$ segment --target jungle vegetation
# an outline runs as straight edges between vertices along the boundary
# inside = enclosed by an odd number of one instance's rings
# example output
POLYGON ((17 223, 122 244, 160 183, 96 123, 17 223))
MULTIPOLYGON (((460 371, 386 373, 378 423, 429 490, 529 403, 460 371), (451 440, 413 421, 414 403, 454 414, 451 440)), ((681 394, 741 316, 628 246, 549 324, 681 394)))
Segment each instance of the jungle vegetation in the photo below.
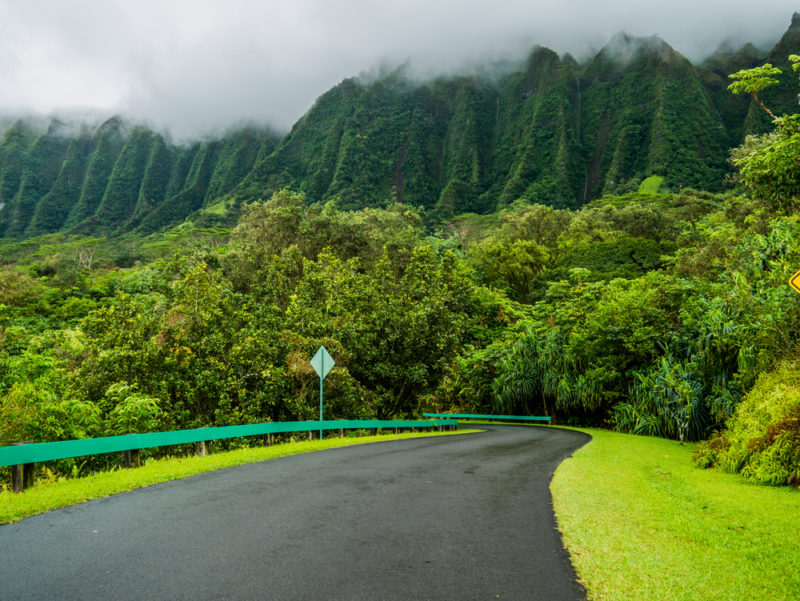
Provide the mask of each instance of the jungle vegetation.
MULTIPOLYGON (((573 180, 569 169, 544 169, 556 179, 536 179, 535 159, 570 165, 578 139, 533 127, 532 135, 560 145, 550 154, 532 141, 501 144, 497 135, 477 128, 462 148, 474 170, 450 180, 441 194, 468 195, 472 204, 410 203, 411 190, 421 190, 441 176, 379 187, 367 178, 386 168, 367 134, 358 141, 345 123, 341 140, 317 128, 321 142, 342 146, 280 166, 288 147, 302 154, 314 145, 292 142, 332 99, 324 96, 288 137, 277 143, 265 133, 182 149, 149 132, 108 123, 82 141, 33 139, 2 147, 0 192, 19 186, 13 210, 31 219, 6 220, 0 254, 0 443, 58 440, 134 432, 316 418, 318 379, 307 361, 323 343, 338 363, 326 380, 327 418, 412 417, 424 410, 547 414, 561 423, 608 426, 625 431, 703 443, 699 462, 741 471, 752 480, 777 484, 800 484, 800 393, 791 370, 800 356, 800 297, 786 283, 800 267, 800 178, 796 163, 800 116, 769 110, 769 90, 795 74, 798 58, 792 54, 779 74, 771 64, 740 70, 728 83, 768 118, 767 129, 747 136, 731 151, 732 166, 685 157, 685 134, 708 117, 697 103, 709 101, 700 88, 683 95, 659 74, 651 82, 665 103, 635 130, 597 113, 594 135, 612 146, 591 146, 599 179, 573 180), (318 180, 296 181, 304 160, 342 165, 351 158, 361 183, 346 182, 321 163, 312 170, 318 180), (646 129, 669 144, 642 155, 628 144, 646 129), (193 218, 152 233, 132 224, 163 224, 185 213, 193 218), (490 137, 507 154, 480 154, 478 140, 490 137), (670 127, 687 111, 698 120, 684 130, 670 127), (269 163, 275 179, 259 179, 269 163), (49 210, 34 201, 44 190, 49 210), (18 158, 20 178, 9 166, 18 158)), ((568 86, 575 65, 540 48, 531 55, 528 72, 511 77, 517 90, 568 86), (535 82, 543 70, 556 79, 535 82)), ((602 52, 582 72, 595 74, 597 106, 617 106, 646 79, 627 79, 602 52)), ((549 97, 513 108, 526 123, 556 123, 571 110, 549 97)), ((389 78, 379 96, 350 82, 329 94, 352 99, 354 116, 365 96, 392 105, 402 83, 389 78)), ((473 82, 441 82, 458 97, 481 97, 484 107, 513 105, 514 93, 496 98, 473 82)), ((661 41, 651 41, 634 57, 665 60, 681 74, 690 67, 661 41)), ((57 461, 45 468, 56 474, 78 474, 106 466, 111 458, 57 461)), ((406 164, 434 165, 413 149, 419 139, 408 134, 402 143, 406 164)), ((704 152, 725 157, 730 139, 718 123, 719 137, 704 152)), ((436 108, 436 98, 416 87, 406 93, 436 108)), ((372 133, 389 140, 389 130, 372 133)))

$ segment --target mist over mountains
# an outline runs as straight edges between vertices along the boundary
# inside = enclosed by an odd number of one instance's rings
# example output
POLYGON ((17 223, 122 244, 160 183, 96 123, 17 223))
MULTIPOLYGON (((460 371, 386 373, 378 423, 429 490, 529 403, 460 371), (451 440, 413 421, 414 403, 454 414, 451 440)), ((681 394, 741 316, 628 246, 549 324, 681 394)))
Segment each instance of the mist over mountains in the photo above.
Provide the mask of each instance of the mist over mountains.
POLYGON ((696 66, 659 37, 638 38, 619 33, 585 63, 537 46, 519 68, 419 81, 402 68, 368 78, 349 78, 323 94, 285 136, 254 126, 242 127, 215 138, 191 143, 175 143, 165 133, 115 117, 101 121, 66 119, 38 120, 3 118, 0 146, 0 237, 21 239, 54 231, 105 235, 130 231, 153 231, 193 216, 211 222, 242 203, 267 198, 282 186, 303 191, 310 202, 334 200, 341 209, 379 206, 394 200, 420 206, 442 218, 465 211, 489 212, 517 200, 573 208, 602 195, 633 190, 649 175, 664 176, 666 185, 719 190, 728 171, 727 152, 749 133, 765 131, 770 122, 749 99, 729 94, 727 74, 769 61, 785 70, 782 82, 763 97, 776 113, 797 110, 796 77, 787 63, 787 55, 800 50, 800 15, 795 14, 785 35, 766 54, 750 44, 722 49, 696 66))

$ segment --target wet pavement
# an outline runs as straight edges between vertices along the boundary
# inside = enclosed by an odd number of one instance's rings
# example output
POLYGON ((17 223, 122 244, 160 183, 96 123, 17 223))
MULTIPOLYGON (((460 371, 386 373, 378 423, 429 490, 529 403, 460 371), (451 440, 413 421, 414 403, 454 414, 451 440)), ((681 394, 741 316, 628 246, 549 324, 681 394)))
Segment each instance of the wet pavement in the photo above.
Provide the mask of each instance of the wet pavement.
POLYGON ((0 600, 178 600, 244 599, 289 600, 521 600, 574 601, 585 599, 555 527, 548 485, 556 466, 589 439, 585 434, 543 427, 483 426, 485 433, 383 442, 294 456, 203 474, 59 510, 0 527, 0 600))

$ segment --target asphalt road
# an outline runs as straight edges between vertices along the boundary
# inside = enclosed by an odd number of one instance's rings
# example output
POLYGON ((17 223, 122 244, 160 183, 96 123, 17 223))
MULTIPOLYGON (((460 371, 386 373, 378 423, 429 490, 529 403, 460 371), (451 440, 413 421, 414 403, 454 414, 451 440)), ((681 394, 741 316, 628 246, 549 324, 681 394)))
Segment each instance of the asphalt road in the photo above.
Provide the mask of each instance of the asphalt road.
POLYGON ((556 531, 548 486, 556 465, 589 439, 581 433, 536 427, 489 426, 485 433, 377 443, 300 455, 213 472, 154 486, 29 518, 16 524, 0 526, 0 600, 241 600, 460 600, 576 600, 585 599, 556 531))

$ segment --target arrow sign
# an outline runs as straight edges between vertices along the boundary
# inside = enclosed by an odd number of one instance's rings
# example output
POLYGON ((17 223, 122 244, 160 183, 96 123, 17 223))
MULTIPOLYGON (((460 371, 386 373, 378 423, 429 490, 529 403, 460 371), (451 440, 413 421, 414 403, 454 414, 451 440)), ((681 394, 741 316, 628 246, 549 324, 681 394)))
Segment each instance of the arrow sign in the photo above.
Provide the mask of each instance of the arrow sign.
POLYGON ((326 377, 335 364, 335 362, 323 345, 321 346, 310 362, 311 365, 322 380, 326 377))
MULTIPOLYGON (((323 381, 335 364, 335 362, 323 345, 309 362, 320 378, 320 408, 319 417, 320 421, 323 421, 323 381)), ((324 430, 320 429, 320 440, 322 439, 324 430)))
POLYGON ((793 275, 789 282, 789 285, 795 290, 800 293, 800 271, 799 271, 793 275))

